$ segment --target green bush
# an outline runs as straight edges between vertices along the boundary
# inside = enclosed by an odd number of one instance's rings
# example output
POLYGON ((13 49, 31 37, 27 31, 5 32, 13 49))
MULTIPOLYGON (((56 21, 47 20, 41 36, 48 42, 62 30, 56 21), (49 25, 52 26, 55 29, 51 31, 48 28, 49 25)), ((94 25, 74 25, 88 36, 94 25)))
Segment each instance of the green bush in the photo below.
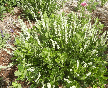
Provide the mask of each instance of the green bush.
POLYGON ((35 26, 31 29, 27 29, 25 25, 23 24, 22 20, 19 20, 22 26, 22 29, 23 33, 20 33, 20 37, 16 37, 15 40, 15 44, 17 48, 14 52, 14 58, 13 56, 11 60, 16 59, 18 66, 18 71, 15 72, 15 75, 18 76, 17 80, 22 80, 27 79, 31 84, 32 82, 31 88, 37 87, 40 86, 42 87, 43 85, 47 88, 47 83, 51 83, 51 88, 55 85, 55 87, 56 87, 61 84, 67 88, 74 86, 77 88, 81 87, 82 84, 84 88, 85 88, 89 86, 96 87, 98 86, 103 87, 106 82, 106 77, 104 77, 104 73, 106 72, 105 64, 104 64, 106 57, 104 53, 107 47, 106 43, 105 45, 106 38, 104 38, 105 34, 105 33, 100 37, 99 35, 103 26, 96 18, 96 20, 95 24, 91 25, 90 20, 92 19, 86 19, 82 18, 82 20, 79 20, 78 16, 73 13, 73 12, 66 17, 65 17, 63 12, 62 15, 57 15, 51 14, 50 18, 49 19, 46 12, 42 15, 42 19, 39 21, 37 21, 36 26, 35 26))
MULTIPOLYGON (((1 0, 0 3, 1 7, 0 5, 0 20, 3 16, 4 17, 3 13, 10 12, 11 12, 12 9, 14 9, 14 7, 19 7, 22 11, 23 9, 23 13, 21 15, 27 18, 29 17, 30 21, 31 20, 41 19, 41 15, 46 11, 46 12, 48 16, 49 17, 52 13, 56 13, 56 11, 63 7, 63 5, 66 1, 70 1, 68 0, 1 0), (59 2, 61 3, 58 3, 59 2)), ((94 0, 90 0, 88 3, 87 10, 91 12, 92 12, 93 9, 96 9, 96 5, 100 4, 97 2, 92 1, 94 0)), ((81 3, 85 0, 79 0, 78 3, 78 4, 76 8, 77 10, 81 10, 82 12, 82 8, 81 3)), ((102 4, 101 2, 102 7, 106 2, 108 0, 101 0, 102 4)))
POLYGON ((44 13, 46 11, 49 17, 51 14, 51 13, 55 13, 56 11, 60 9, 60 5, 56 2, 59 0, 21 0, 18 6, 21 7, 24 13, 23 16, 24 14, 27 18, 28 17, 33 20, 36 20, 36 18, 39 19, 41 19, 41 16, 40 15, 44 13))
MULTIPOLYGON (((1 19, 3 16, 3 14, 1 13, 11 12, 11 10, 15 7, 19 7, 22 11, 23 9, 23 13, 21 15, 27 18, 29 17, 30 20, 42 19, 40 18, 41 16, 40 15, 46 11, 49 17, 51 13, 55 13, 56 11, 60 9, 60 4, 56 3, 59 1, 57 0, 1 0, 0 3, 1 6, 0 7, 1 19)), ((62 4, 64 1, 65 0, 61 0, 62 4)))
POLYGON ((6 16, 2 14, 8 12, 12 12, 11 11, 13 8, 14 7, 18 6, 17 5, 17 1, 20 1, 18 0, 0 0, 0 18, 2 21, 4 16, 6 16))

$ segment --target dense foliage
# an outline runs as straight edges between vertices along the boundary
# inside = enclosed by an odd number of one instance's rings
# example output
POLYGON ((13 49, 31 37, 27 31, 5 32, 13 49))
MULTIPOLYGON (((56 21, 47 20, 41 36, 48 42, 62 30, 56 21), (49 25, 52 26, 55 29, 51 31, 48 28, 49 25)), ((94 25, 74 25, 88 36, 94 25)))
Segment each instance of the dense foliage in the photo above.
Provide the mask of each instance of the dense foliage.
MULTIPOLYGON (((22 80, 26 79, 32 82, 31 88, 32 88, 45 85, 50 82, 51 86, 55 85, 57 87, 61 83, 67 87, 75 86, 79 88, 82 84, 84 88, 90 85, 100 86, 104 84, 106 79, 103 74, 107 71, 106 70, 104 62, 106 62, 102 59, 106 59, 106 55, 103 54, 104 50, 106 50, 106 43, 105 45, 106 38, 103 38, 105 33, 99 39, 99 34, 96 33, 101 33, 100 28, 103 28, 103 26, 100 22, 98 25, 98 18, 93 26, 90 23, 90 18, 89 20, 85 19, 79 20, 77 16, 73 13, 69 14, 66 18, 63 14, 61 16, 52 14, 49 19, 48 17, 46 13, 44 14, 43 15, 42 20, 37 22, 36 27, 27 30, 23 29, 23 36, 21 33, 21 36, 17 38, 16 37, 16 41, 15 45, 17 45, 17 49, 14 53, 14 57, 11 59, 15 59, 17 58, 18 63, 18 68, 19 70, 14 73, 18 76, 18 80, 22 80), (70 83, 69 84, 66 80, 70 81, 70 83)), ((23 24, 21 20, 20 20, 21 23, 23 27, 23 24)))
MULTIPOLYGON (((12 12, 12 8, 13 10, 15 6, 16 8, 16 6, 20 8, 23 12, 22 17, 27 17, 25 18, 29 17, 30 20, 33 20, 40 19, 40 15, 45 11, 46 11, 49 17, 51 13, 54 13, 61 8, 60 7, 61 4, 56 3, 58 2, 58 0, 1 0, 0 3, 1 7, 0 5, 0 9, 1 17, 5 16, 2 14, 6 12, 11 12, 12 14, 11 10, 12 12), (41 14, 39 14, 40 12, 41 14)), ((64 3, 63 2, 65 1, 61 0, 60 2, 64 3)))
MULTIPOLYGON (((103 52, 107 50, 107 44, 105 43, 107 38, 105 38, 105 31, 100 37, 101 30, 104 26, 104 25, 100 23, 98 17, 93 25, 91 25, 91 19, 89 16, 86 20, 83 13, 80 17, 80 18, 73 12, 65 16, 65 12, 59 15, 55 15, 57 7, 58 8, 60 8, 60 5, 58 5, 56 0, 24 0, 11 0, 9 1, 5 0, 1 0, 1 4, 2 8, 0 12, 4 11, 9 8, 8 7, 13 7, 17 6, 21 8, 23 10, 24 14, 21 15, 28 16, 30 20, 31 19, 37 21, 36 26, 29 30, 20 18, 19 21, 21 23, 22 29, 20 29, 24 32, 20 33, 19 32, 20 36, 15 37, 15 42, 16 48, 14 50, 12 60, 16 59, 16 62, 13 62, 13 65, 16 64, 18 65, 18 71, 15 72, 15 75, 18 76, 18 77, 15 82, 11 83, 14 88, 21 88, 21 84, 17 84, 17 80, 25 80, 25 79, 30 82, 26 85, 31 84, 31 88, 39 87, 45 86, 43 87, 47 88, 48 84, 49 82, 51 86, 55 88, 62 84, 64 87, 69 88, 73 86, 77 88, 81 88, 79 87, 85 88, 89 86, 95 87, 99 86, 103 88, 106 81, 107 77, 104 77, 104 73, 105 75, 107 68, 106 70, 105 66, 107 55, 103 54, 105 53, 103 52), (3 7, 3 5, 7 6, 7 7, 3 7)), ((7 41, 5 41, 7 37, 3 37, 5 36, 1 30, 0 43, 1 43, 0 50, 6 42, 7 41)), ((80 6, 82 13, 85 8, 86 7, 81 7, 80 6)), ((91 9, 88 5, 87 9, 91 11, 91 9)), ((80 3, 80 5, 83 0, 78 3, 80 3)))

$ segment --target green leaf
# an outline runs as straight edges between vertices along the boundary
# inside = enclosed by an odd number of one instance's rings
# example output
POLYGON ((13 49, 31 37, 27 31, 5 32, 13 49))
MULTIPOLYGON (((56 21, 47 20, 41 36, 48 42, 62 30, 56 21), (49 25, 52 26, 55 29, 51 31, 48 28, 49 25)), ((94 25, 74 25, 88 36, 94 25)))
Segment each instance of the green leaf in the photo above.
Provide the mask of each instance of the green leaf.
POLYGON ((22 49, 23 52, 27 52, 27 50, 26 49, 22 49))
POLYGON ((48 32, 45 33, 46 38, 48 38, 48 32))
POLYGON ((23 74, 23 73, 18 70, 18 71, 15 72, 15 76, 19 76, 23 74))
POLYGON ((55 60, 59 65, 60 61, 58 58, 56 59, 55 60))
POLYGON ((21 88, 21 84, 17 83, 16 79, 15 82, 12 82, 12 86, 9 87, 12 88, 14 87, 15 88, 21 88))

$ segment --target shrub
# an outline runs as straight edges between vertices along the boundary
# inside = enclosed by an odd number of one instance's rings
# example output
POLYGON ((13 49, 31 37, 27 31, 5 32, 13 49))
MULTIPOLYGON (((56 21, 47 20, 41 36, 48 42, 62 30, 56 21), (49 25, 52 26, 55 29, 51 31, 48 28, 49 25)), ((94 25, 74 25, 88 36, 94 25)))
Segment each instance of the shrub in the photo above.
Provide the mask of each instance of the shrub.
POLYGON ((82 6, 83 6, 88 10, 86 11, 90 11, 91 14, 92 10, 96 10, 96 6, 100 4, 98 3, 101 2, 101 6, 103 7, 103 5, 108 1, 106 0, 98 0, 100 1, 94 0, 87 0, 85 4, 85 0, 80 0, 78 1, 77 10, 83 11, 82 10, 82 6), (83 4, 83 2, 84 2, 84 3, 83 4))
MULTIPOLYGON (((5 16, 1 13, 11 12, 11 10, 15 7, 19 7, 22 11, 23 9, 23 13, 21 15, 27 18, 28 16, 30 20, 33 20, 40 19, 41 16, 40 15, 46 11, 49 17, 51 13, 55 13, 57 9, 58 11, 60 9, 60 5, 62 5, 57 3, 59 1, 57 0, 1 0, 0 3, 1 7, 0 5, 0 9, 1 17, 5 16), (40 12, 41 12, 41 14, 37 13, 40 12)), ((62 4, 64 1, 65 0, 61 0, 62 4)))
POLYGON ((25 25, 23 24, 22 20, 19 20, 22 26, 22 29, 23 33, 20 33, 20 37, 16 37, 15 40, 15 44, 17 48, 14 52, 14 58, 13 56, 11 60, 16 59, 18 66, 18 71, 15 72, 15 75, 18 76, 18 80, 22 80, 27 79, 31 84, 32 82, 31 88, 37 87, 39 86, 43 86, 47 87, 47 83, 51 83, 51 88, 55 85, 55 87, 56 87, 61 84, 62 84, 67 87, 76 86, 76 88, 82 87, 80 86, 83 85, 83 88, 87 87, 90 85, 96 87, 98 86, 103 87, 106 82, 106 77, 104 77, 104 73, 106 72, 105 64, 104 64, 106 56, 103 52, 105 51, 107 47, 106 46, 108 45, 105 45, 106 38, 104 38, 105 33, 100 37, 99 35, 103 26, 96 18, 96 20, 95 24, 91 25, 90 20, 92 19, 86 19, 82 18, 82 20, 79 20, 77 15, 76 15, 72 12, 66 17, 65 17, 63 12, 62 15, 57 15, 51 14, 50 18, 49 19, 46 12, 42 15, 42 19, 39 21, 38 19, 36 26, 35 26, 31 29, 27 29, 25 25))
MULTIPOLYGON (((10 11, 14 8, 12 7, 19 7, 22 11, 23 9, 23 14, 21 14, 22 16, 23 18, 23 16, 27 18, 29 17, 30 21, 31 20, 41 19, 41 15, 46 11, 46 12, 48 16, 48 18, 51 14, 52 13, 56 13, 56 11, 63 7, 63 4, 67 1, 69 0, 1 0, 0 3, 1 7, 0 5, 0 12, 1 16, 0 14, 0 20, 3 16, 4 17, 3 13, 10 12, 12 12, 10 11), (40 13, 40 14, 38 13, 39 11, 40 13)), ((97 2, 93 2, 95 1, 91 0, 88 2, 87 11, 88 9, 91 13, 93 9, 96 9, 96 5, 100 4, 97 2)), ((82 12, 81 3, 85 0, 79 0, 78 3, 78 4, 76 8, 77 10, 81 10, 82 12)), ((105 4, 107 0, 101 0, 101 5, 103 6, 105 4)))
MULTIPOLYGON (((51 14, 51 13, 55 13, 56 11, 60 9, 60 5, 56 2, 59 0, 28 0, 24 1, 26 0, 21 0, 19 4, 19 7, 21 7, 24 13, 23 16, 29 17, 29 18, 33 20, 40 19, 41 19, 41 16, 40 15, 44 13, 46 11, 49 17, 51 14)), ((60 1, 65 2, 63 0, 60 1)))
POLYGON ((10 11, 14 8, 13 7, 17 6, 17 1, 20 1, 18 0, 1 0, 0 3, 0 20, 3 20, 3 16, 4 17, 6 16, 2 13, 10 12, 12 12, 10 11))

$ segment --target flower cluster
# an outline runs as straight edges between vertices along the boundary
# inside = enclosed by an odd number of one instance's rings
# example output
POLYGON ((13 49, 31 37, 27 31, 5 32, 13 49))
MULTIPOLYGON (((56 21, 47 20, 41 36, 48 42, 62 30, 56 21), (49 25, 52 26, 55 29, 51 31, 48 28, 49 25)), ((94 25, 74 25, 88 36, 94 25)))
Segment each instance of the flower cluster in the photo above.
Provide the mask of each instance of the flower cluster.
POLYGON ((1 29, 1 36, 4 37, 3 32, 1 29))
MULTIPOLYGON (((3 32, 1 29, 1 36, 4 37, 3 32)), ((10 32, 14 32, 11 28, 10 31, 10 32)))
POLYGON ((86 3, 81 3, 82 6, 86 6, 88 4, 86 3))

